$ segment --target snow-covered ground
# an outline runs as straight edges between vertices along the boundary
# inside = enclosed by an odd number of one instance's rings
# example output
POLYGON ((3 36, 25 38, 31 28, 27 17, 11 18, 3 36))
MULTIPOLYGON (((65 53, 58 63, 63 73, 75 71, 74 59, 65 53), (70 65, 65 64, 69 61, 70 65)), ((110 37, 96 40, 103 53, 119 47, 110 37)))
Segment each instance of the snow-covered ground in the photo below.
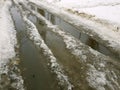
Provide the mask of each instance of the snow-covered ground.
MULTIPOLYGON (((111 70, 114 68, 107 68, 112 66, 110 64, 109 66, 109 61, 111 62, 110 58, 105 56, 104 55, 97 52, 81 43, 79 40, 77 40, 69 34, 67 32, 67 34, 56 27, 52 26, 50 22, 49 22, 43 17, 38 14, 39 13, 31 12, 33 13, 38 17, 44 22, 48 25, 48 27, 53 29, 52 31, 55 33, 59 34, 63 39, 66 45, 66 48, 70 50, 71 50, 72 54, 74 54, 76 56, 80 57, 80 61, 81 59, 86 63, 85 66, 87 65, 88 69, 87 76, 87 78, 86 78, 89 83, 89 85, 97 90, 107 90, 105 86, 106 86, 111 90, 116 90, 120 88, 119 85, 118 80, 117 82, 115 78, 114 77, 114 76, 117 77, 116 74, 116 72, 118 76, 119 71, 117 70, 111 70), (111 82, 115 83, 115 86, 111 84, 111 82), (108 76, 113 73, 114 73, 114 75, 108 76), (93 57, 90 56, 94 56, 94 60, 93 57)), ((111 64, 114 66, 114 63, 111 64)), ((83 73, 85 73, 84 71, 83 73)), ((35 34, 35 31, 34 32, 35 34)))
MULTIPOLYGON (((58 6, 68 10, 70 11, 71 9, 72 13, 76 13, 80 15, 81 16, 87 17, 89 14, 89 19, 91 18, 95 20, 97 19, 101 20, 102 24, 105 24, 107 23, 110 28, 112 28, 116 29, 116 31, 120 30, 119 27, 120 29, 120 20, 119 22, 120 16, 120 0, 42 0, 43 1, 47 1, 49 3, 56 5, 58 8, 58 6), (113 25, 112 27, 109 25, 113 25), (104 20, 104 23, 103 22, 104 20)), ((39 1, 41 0, 39 0, 37 0, 39 1)))
MULTIPOLYGON (((92 37, 93 38, 97 41, 99 42, 110 49, 112 52, 117 53, 120 57, 120 40, 117 38, 120 38, 119 23, 115 23, 112 21, 108 20, 101 18, 103 19, 99 18, 96 18, 98 17, 94 15, 90 15, 88 14, 83 12, 79 12, 80 8, 77 8, 78 11, 74 10, 76 9, 72 7, 72 8, 67 5, 65 5, 69 7, 68 8, 64 7, 61 6, 58 1, 56 2, 47 2, 47 3, 42 0, 38 0, 34 1, 32 0, 28 0, 30 1, 36 5, 40 6, 41 8, 45 9, 51 13, 56 15, 64 20, 69 23, 79 28, 81 32, 85 33, 92 37), (80 14, 79 15, 77 14, 76 16, 76 12, 80 14), (66 12, 69 11, 73 13, 66 12), (66 10, 68 11, 65 11, 66 10)), ((112 1, 111 1, 112 3, 114 2, 112 1)), ((118 3, 118 2, 119 1, 115 2, 118 3)), ((81 8, 84 9, 86 8, 81 8)))
POLYGON ((10 12, 9 10, 12 4, 13 3, 9 0, 5 0, 7 1, 0 1, 0 6, 1 10, 0 11, 0 90, 7 90, 12 87, 13 88, 15 88, 20 90, 24 90, 23 87, 23 82, 22 78, 19 74, 19 69, 16 66, 18 65, 19 59, 20 58, 16 57, 15 47, 18 47, 16 46, 17 44, 16 33, 14 25, 11 17, 10 12), (16 80, 12 82, 11 81, 11 80, 16 80), (18 73, 16 73, 17 71, 18 73))
MULTIPOLYGON (((79 57, 80 55, 80 59, 84 60, 85 65, 88 69, 86 77, 88 77, 86 79, 90 86, 96 89, 97 90, 106 90, 107 87, 111 90, 116 90, 120 89, 119 80, 119 65, 115 63, 113 63, 113 60, 106 56, 98 52, 83 44, 78 40, 73 37, 69 34, 67 34, 64 32, 51 25, 52 24, 47 21, 45 21, 48 26, 48 27, 53 28, 52 32, 56 33, 62 37, 63 37, 63 39, 67 49, 71 50, 72 54, 79 57)), ((102 26, 107 26, 105 25, 110 26, 107 24, 114 25, 115 25, 116 30, 119 30, 119 26, 120 22, 119 19, 120 11, 117 9, 120 9, 119 5, 120 1, 120 0, 105 0, 107 1, 101 0, 95 0, 97 1, 89 0, 46 0, 47 2, 59 7, 65 10, 72 11, 72 14, 79 13, 91 15, 93 19, 87 17, 87 19, 94 21, 101 24, 104 20, 108 23, 102 26), (99 19, 102 21, 97 22, 94 20, 98 20, 99 19)), ((0 65, 0 74, 3 73, 7 73, 8 71, 8 67, 4 67, 9 61, 10 59, 15 57, 16 52, 15 51, 15 45, 17 44, 16 35, 15 29, 10 15, 9 9, 11 5, 11 2, 7 0, 5 4, 3 1, 0 3, 0 7, 2 8, 0 12, 0 59, 1 60, 0 65)), ((51 51, 47 46, 40 35, 39 35, 38 31, 36 27, 32 22, 28 20, 26 16, 23 15, 27 14, 22 10, 21 11, 23 16, 23 20, 25 21, 27 28, 27 34, 29 34, 29 38, 33 41, 38 48, 43 48, 44 52, 44 54, 50 58, 51 66, 52 67, 54 72, 57 74, 59 79, 64 81, 62 82, 66 84, 67 84, 67 89, 69 90, 73 89, 71 83, 69 83, 67 76, 64 75, 62 70, 58 63, 57 64, 57 59, 56 59, 51 51)), ((120 34, 116 34, 116 32, 112 31, 109 32, 109 30, 105 28, 100 29, 102 25, 96 25, 96 29, 99 28, 98 30, 100 30, 98 35, 103 39, 108 40, 110 41, 110 45, 113 45, 113 47, 117 47, 118 50, 120 48, 116 46, 120 46, 120 41, 116 39, 118 39, 120 34)), ((20 83, 16 84, 13 84, 14 88, 16 85, 19 90, 23 90, 22 86, 23 82, 21 77, 17 78, 20 83)), ((84 22, 91 25, 95 26, 95 23, 88 22, 86 19, 84 22)), ((30 0, 36 3, 40 1, 41 0, 30 0)), ((93 30, 96 34, 98 31, 94 29, 93 30)), ((10 77, 14 77, 14 76, 18 77, 17 75, 13 75, 10 77)), ((24 0, 23 0, 19 0, 17 1, 24 2, 24 0)), ((69 15, 64 13, 63 15, 69 15)), ((41 16, 43 20, 45 18, 41 16)), ((86 18, 86 17, 82 17, 82 18, 86 18)), ((80 19, 83 20, 85 19, 80 19)), ((9 82, 9 77, 8 80, 9 82)))
POLYGON ((8 10, 8 9, 11 5, 11 2, 7 1, 6 3, 0 3, 1 5, 0 4, 1 9, 0 14, 0 61, 1 59, 0 63, 0 67, 1 67, 3 63, 7 63, 9 61, 7 60, 15 56, 15 52, 14 48, 16 43, 16 33, 14 29, 13 22, 11 25, 10 22, 11 24, 11 19, 10 14, 8 10))
POLYGON ((55 74, 56 74, 58 79, 59 79, 59 84, 65 87, 66 89, 67 90, 72 90, 72 86, 73 87, 71 83, 69 82, 68 78, 64 73, 64 69, 63 71, 62 66, 57 63, 57 59, 56 58, 53 54, 51 50, 49 48, 45 43, 38 31, 38 30, 34 24, 28 19, 27 18, 27 13, 29 12, 25 12, 22 8, 22 7, 18 5, 18 3, 14 1, 18 7, 22 15, 24 21, 26 25, 27 31, 27 33, 29 37, 34 43, 37 47, 39 49, 43 49, 43 51, 44 55, 50 59, 49 63, 50 65, 50 67, 55 74))
MULTIPOLYGON (((59 6, 63 7, 74 8, 82 8, 91 7, 99 6, 103 5, 101 6, 108 5, 113 5, 120 4, 120 0, 43 0, 41 1, 46 1, 50 3, 54 3, 59 4, 59 6)), ((37 0, 39 1, 41 0, 37 0)))
POLYGON ((79 12, 83 12, 89 14, 94 15, 98 18, 99 18, 111 21, 111 22, 118 23, 120 24, 120 20, 119 22, 120 18, 120 5, 116 5, 112 6, 114 5, 111 5, 107 6, 98 6, 90 8, 79 9, 78 8, 79 12))

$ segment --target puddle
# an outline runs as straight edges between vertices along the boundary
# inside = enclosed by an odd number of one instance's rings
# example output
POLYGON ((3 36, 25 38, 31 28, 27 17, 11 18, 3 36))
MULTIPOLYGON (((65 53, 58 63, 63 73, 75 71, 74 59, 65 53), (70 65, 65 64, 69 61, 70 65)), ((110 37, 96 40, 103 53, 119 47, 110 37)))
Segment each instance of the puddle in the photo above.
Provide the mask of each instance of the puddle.
MULTIPOLYGON (((62 38, 58 35, 49 30, 48 29, 47 27, 40 23, 41 21, 34 16, 30 15, 29 18, 37 27, 37 29, 38 29, 40 34, 47 45, 51 50, 53 53, 57 58, 58 60, 58 56, 60 60, 64 60, 61 62, 66 62, 71 63, 70 60, 75 60, 76 58, 69 52, 70 51, 66 49, 65 43, 64 43, 62 38)), ((59 60, 58 62, 60 63, 59 60)))
MULTIPOLYGON (((15 24, 17 31, 18 39, 20 46, 20 55, 21 63, 20 65, 23 77, 25 81, 25 85, 27 88, 27 90, 65 90, 61 87, 58 87, 56 78, 54 76, 49 69, 47 65, 47 58, 41 53, 43 52, 39 52, 35 46, 32 41, 30 41, 27 37, 24 23, 17 8, 13 6, 11 10, 13 18, 15 22, 15 24)), ((87 70, 86 64, 79 62, 78 58, 71 54, 68 49, 66 49, 64 42, 60 36, 54 33, 49 30, 47 30, 47 28, 40 20, 35 17, 31 15, 30 15, 29 19, 36 25, 41 35, 45 42, 51 50, 58 61, 57 62, 63 66, 63 69, 68 77, 70 81, 76 87, 72 90, 95 90, 89 86, 87 81, 85 80, 87 76, 86 74, 87 70)), ((101 45, 91 38, 85 34, 81 33, 75 28, 69 24, 60 19, 61 18, 56 17, 45 11, 37 10, 38 11, 55 25, 59 25, 61 29, 62 29, 66 32, 68 32, 78 39, 79 39, 86 44, 90 46, 99 51, 101 50, 110 55, 110 52, 107 53, 107 49, 106 49, 101 45)))
POLYGON ((78 39, 83 43, 100 52, 101 53, 102 53, 113 58, 118 59, 119 59, 119 57, 113 53, 111 51, 101 44, 93 39, 91 37, 84 33, 81 33, 80 30, 79 30, 70 24, 66 22, 60 18, 54 15, 53 15, 45 10, 39 9, 40 8, 37 9, 38 13, 39 13, 52 23, 54 25, 59 25, 59 29, 60 28, 64 31, 69 33, 73 36, 78 39))
MULTIPOLYGON (((75 89, 73 90, 94 90, 93 88, 89 87, 88 82, 87 84, 86 79, 87 75, 86 75, 88 68, 86 63, 82 63, 81 60, 80 60, 73 55, 71 53, 67 48, 66 50, 66 46, 62 38, 62 37, 57 34, 56 34, 50 30, 35 16, 29 15, 29 19, 36 25, 38 30, 45 42, 51 50, 55 56, 58 60, 59 64, 63 65, 63 66, 65 73, 69 78, 72 84, 75 85, 75 89)), ((52 20, 55 20, 51 23, 55 23, 55 25, 57 20, 58 24, 60 23, 61 26, 64 26, 63 28, 63 30, 65 26, 66 28, 68 31, 65 32, 69 32, 69 28, 71 31, 70 33, 73 35, 74 34, 76 38, 80 38, 82 37, 83 42, 98 50, 100 50, 100 49, 105 51, 106 53, 107 51, 107 50, 94 40, 85 34, 79 33, 77 32, 79 31, 74 29, 77 29, 71 26, 67 25, 67 23, 63 22, 59 18, 55 19, 53 17, 55 16, 52 16, 52 20), (73 32, 75 31, 75 33, 73 32)), ((93 64, 94 63, 97 67, 100 59, 101 60, 102 57, 97 57, 99 58, 95 57, 95 58, 88 52, 87 54, 89 58, 88 57, 88 61, 90 60, 90 62, 88 62, 93 64)), ((44 16, 47 18, 45 19, 51 20, 51 16, 49 16, 49 13, 47 13, 43 14, 48 16, 44 16)), ((108 50, 108 55, 110 55, 109 52, 108 50)), ((103 59, 104 61, 104 57, 103 55, 103 59)), ((61 28, 63 27, 59 27, 61 28)))
POLYGON ((26 34, 25 29, 26 29, 23 21, 17 8, 12 6, 11 11, 15 25, 17 31, 17 35, 20 46, 20 57, 21 61, 20 65, 22 73, 22 75, 24 79, 26 88, 28 89, 26 90, 60 90, 60 87, 58 87, 56 78, 55 77, 51 72, 48 67, 47 64, 47 60, 45 56, 43 56, 43 54, 39 52, 33 43, 33 42, 28 39, 26 34))
POLYGON ((69 78, 72 83, 75 87, 75 90, 80 90, 78 89, 84 90, 88 90, 88 88, 90 89, 89 85, 87 85, 87 83, 85 79, 86 75, 86 69, 83 69, 83 68, 87 68, 85 66, 87 65, 82 65, 84 64, 78 61, 80 60, 73 55, 71 53, 67 48, 66 50, 66 46, 63 40, 59 35, 52 32, 53 31, 48 30, 48 28, 41 23, 40 23, 41 21, 34 16, 30 15, 29 18, 37 27, 37 28, 39 31, 39 32, 47 45, 51 50, 56 58, 57 58, 58 61, 57 62, 62 65, 66 75, 69 77, 72 77, 70 78, 69 78), (79 84, 82 83, 80 88, 79 84), (80 69, 82 68, 82 70, 80 69))
POLYGON ((45 11, 43 11, 43 10, 38 8, 37 11, 38 12, 43 16, 45 16, 45 11))

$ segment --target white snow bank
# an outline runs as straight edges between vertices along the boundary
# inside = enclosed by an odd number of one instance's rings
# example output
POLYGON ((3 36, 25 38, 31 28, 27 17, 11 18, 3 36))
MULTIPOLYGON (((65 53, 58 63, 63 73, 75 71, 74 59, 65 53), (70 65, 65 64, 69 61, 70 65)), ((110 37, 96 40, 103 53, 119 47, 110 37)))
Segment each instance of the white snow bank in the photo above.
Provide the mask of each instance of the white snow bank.
POLYGON ((119 23, 120 25, 120 5, 117 5, 113 6, 101 6, 89 8, 79 9, 78 8, 79 12, 83 12, 91 15, 94 15, 98 18, 104 19, 115 23, 119 23))
MULTIPOLYGON (((98 18, 99 20, 99 24, 100 22, 101 21, 106 20, 107 24, 106 23, 103 27, 107 26, 108 24, 110 30, 111 29, 115 29, 115 31, 119 31, 120 34, 120 20, 119 22, 120 18, 120 0, 42 0, 45 1, 54 5, 58 7, 61 7, 67 9, 71 9, 74 13, 76 12, 83 13, 85 14, 94 16, 96 18, 92 18, 96 20, 98 18)), ((32 1, 34 0, 30 0, 32 1)), ((96 23, 98 23, 97 21, 96 23)))
POLYGON ((10 12, 9 10, 12 4, 12 2, 8 0, 6 1, 0 2, 0 8, 1 6, 0 15, 0 77, 1 75, 0 80, 0 89, 5 90, 7 90, 9 87, 6 85, 12 86, 10 87, 15 88, 20 90, 24 90, 23 87, 23 82, 22 77, 18 74, 20 73, 18 68, 17 67, 15 62, 18 62, 15 60, 19 60, 16 57, 15 46, 16 48, 17 42, 16 37, 16 33, 14 25, 11 17, 10 12), (9 81, 12 80, 16 80, 12 82, 9 81), (3 84, 3 85, 1 84, 2 82, 3 84), (19 73, 16 73, 17 72, 19 73))
POLYGON ((6 64, 9 60, 11 58, 15 56, 15 53, 14 48, 16 44, 16 33, 14 29, 13 23, 11 18, 10 13, 8 9, 10 8, 11 4, 10 0, 9 2, 8 0, 5 4, 4 2, 1 10, 0 13, 0 67, 4 64, 6 64))
MULTIPOLYGON (((62 7, 68 9, 73 9, 71 10, 75 11, 73 10, 86 13, 92 15, 94 15, 98 18, 108 20, 108 22, 111 21, 117 23, 119 23, 120 24, 120 0, 41 0, 41 1, 45 1, 49 3, 53 4, 58 7, 62 7)), ((35 2, 39 2, 40 0, 36 0, 35 2)), ((34 2, 34 0, 30 0, 28 1, 32 1, 34 2)))
POLYGON ((120 34, 120 20, 119 22, 120 18, 120 0, 78 0, 70 1, 64 0, 60 2, 55 3, 57 4, 57 5, 66 9, 70 9, 74 12, 76 12, 83 13, 89 15, 94 16, 93 19, 99 19, 99 22, 95 22, 97 23, 104 24, 100 22, 105 20, 108 23, 103 25, 103 27, 107 27, 112 30, 113 28, 113 30, 118 32, 118 30, 120 34))
MULTIPOLYGON (((46 1, 50 3, 54 3, 61 7, 75 8, 79 8, 88 7, 92 7, 99 6, 104 5, 102 6, 107 5, 113 5, 120 4, 120 0, 42 0, 40 1, 46 1)), ((39 2, 40 0, 38 0, 39 2)), ((36 0, 36 1, 37 1, 37 0, 36 0)))

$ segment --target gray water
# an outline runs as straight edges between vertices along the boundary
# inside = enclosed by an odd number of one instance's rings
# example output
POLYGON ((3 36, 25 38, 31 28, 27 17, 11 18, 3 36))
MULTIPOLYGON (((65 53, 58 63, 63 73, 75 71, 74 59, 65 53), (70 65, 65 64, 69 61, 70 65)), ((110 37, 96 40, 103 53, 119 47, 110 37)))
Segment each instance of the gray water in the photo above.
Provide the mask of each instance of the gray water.
POLYGON ((48 67, 47 59, 35 46, 32 41, 29 40, 25 31, 26 31, 25 25, 23 20, 22 19, 22 18, 17 7, 13 6, 11 9, 11 14, 12 14, 15 25, 17 31, 17 35, 20 46, 20 54, 21 64, 20 62, 21 73, 23 77, 25 82, 25 86, 27 90, 60 90, 60 86, 59 88, 58 83, 54 74, 52 73, 51 72, 49 68, 48 67))
MULTIPOLYGON (((16 7, 12 7, 11 10, 12 15, 14 20, 17 32, 17 35, 20 46, 20 57, 21 61, 20 65, 21 69, 22 72, 21 72, 24 79, 27 90, 67 90, 58 85, 58 81, 56 80, 56 76, 53 74, 48 66, 47 57, 44 56, 43 53, 38 50, 33 43, 27 36, 26 31, 25 24, 17 8, 16 7)), ((50 30, 36 17, 32 15, 31 14, 28 18, 34 23, 39 31, 40 34, 49 48, 50 48, 52 52, 57 59, 57 61, 61 66, 62 64, 65 75, 67 75, 70 81, 74 86, 73 90, 94 90, 93 88, 89 86, 87 80, 86 82, 86 77, 87 77, 86 73, 88 69, 86 66, 86 62, 85 64, 81 62, 78 58, 71 54, 71 52, 67 49, 63 40, 59 35, 54 33, 50 30)), ((90 46, 98 51, 105 51, 102 53, 105 53, 109 55, 113 55, 112 53, 108 51, 105 47, 101 45, 97 42, 87 35, 80 32, 76 28, 71 25, 67 23, 61 19, 45 11, 45 14, 44 11, 38 10, 40 13, 55 25, 57 25, 66 32, 68 32, 75 37, 80 40, 84 43, 90 46)), ((92 58, 91 56, 88 57, 92 58)))
POLYGON ((107 48, 103 45, 98 42, 86 34, 81 32, 79 31, 81 30, 79 30, 70 24, 66 22, 60 18, 48 12, 48 11, 37 8, 37 12, 39 13, 52 23, 54 25, 58 25, 59 27, 60 28, 64 31, 69 33, 73 36, 79 40, 83 43, 89 46, 95 50, 97 50, 99 52, 111 57, 119 60, 119 57, 113 53, 107 48))
MULTIPOLYGON (((67 48, 66 50, 66 46, 62 38, 63 37, 61 37, 57 34, 54 33, 50 30, 44 25, 43 24, 36 16, 30 15, 29 18, 36 26, 39 31, 39 32, 47 45, 51 50, 56 58, 57 58, 58 61, 57 62, 61 65, 62 65, 66 75, 67 75, 69 80, 71 81, 74 86, 74 89, 72 90, 95 90, 91 88, 88 84, 85 79, 86 77, 86 68, 85 66, 87 65, 85 65, 78 60, 80 59, 71 54, 71 53, 67 48)), ((62 89, 60 90, 65 90, 63 89, 62 89)))

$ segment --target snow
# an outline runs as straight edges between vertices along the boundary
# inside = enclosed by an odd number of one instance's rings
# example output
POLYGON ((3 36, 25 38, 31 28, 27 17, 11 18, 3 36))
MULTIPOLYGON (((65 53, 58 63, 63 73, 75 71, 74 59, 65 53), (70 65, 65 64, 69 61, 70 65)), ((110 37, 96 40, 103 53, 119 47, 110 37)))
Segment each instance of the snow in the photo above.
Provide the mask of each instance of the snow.
POLYGON ((0 79, 0 83, 5 83, 2 85, 0 84, 0 89, 5 90, 7 90, 8 86, 7 85, 11 86, 12 87, 20 90, 24 90, 23 87, 23 80, 21 76, 18 74, 20 73, 19 70, 14 62, 16 62, 17 59, 16 56, 15 48, 17 44, 16 35, 16 33, 14 25, 11 17, 10 12, 9 10, 12 4, 12 2, 8 0, 4 1, 1 1, 0 4, 1 9, 0 12, 0 77, 1 75, 0 79), (12 80, 16 80, 12 82, 9 81, 12 80), (2 76, 3 74, 3 78, 2 76), (14 83, 14 87, 13 85, 14 83), (19 73, 16 73, 17 72, 19 73))
POLYGON ((11 2, 9 1, 4 2, 6 3, 2 2, 4 3, 0 3, 2 5, 1 8, 2 6, 0 13, 0 73, 6 72, 7 74, 7 69, 3 69, 5 68, 4 65, 8 64, 11 58, 15 57, 15 50, 14 48, 17 43, 16 38, 16 31, 15 31, 13 23, 11 18, 10 13, 8 10, 10 8, 11 4, 11 2))
POLYGON ((14 45, 15 47, 16 41, 16 33, 14 29, 13 22, 11 25, 10 22, 11 24, 11 19, 10 14, 8 10, 9 6, 10 8, 11 2, 7 1, 9 2, 3 3, 5 5, 3 5, 1 10, 0 13, 0 61, 1 59, 0 63, 0 67, 1 67, 3 63, 7 63, 9 58, 11 58, 15 56, 14 45))
MULTIPOLYGON (((104 55, 99 53, 100 52, 95 51, 87 46, 86 46, 79 41, 77 40, 69 34, 64 32, 60 30, 55 26, 53 26, 41 16, 37 16, 40 18, 47 24, 49 28, 52 28, 52 31, 60 35, 63 39, 67 49, 71 50, 72 54, 73 54, 81 58, 85 63, 89 63, 89 66, 88 64, 85 66, 88 66, 87 78, 86 78, 89 83, 89 85, 97 90, 105 90, 107 86, 111 90, 116 90, 120 89, 119 85, 119 81, 115 80, 114 77, 115 75, 118 79, 119 75, 119 70, 117 70, 116 66, 111 68, 111 65, 109 65, 110 62, 108 61, 113 61, 108 57, 104 55), (110 76, 110 74, 112 71, 112 70, 116 71, 113 73, 115 74, 110 76), (111 82, 114 83, 112 86, 111 82), (108 71, 110 72, 107 72, 108 71)), ((98 35, 104 39, 104 40, 108 40, 112 41, 109 43, 113 44, 116 44, 116 46, 114 45, 116 48, 117 44, 119 47, 120 43, 119 39, 117 43, 113 41, 116 40, 119 38, 119 35, 115 33, 104 28, 102 27, 101 29, 100 25, 96 25, 96 31, 94 28, 93 33, 96 33, 100 30, 98 35), (99 29, 97 29, 98 27, 99 29), (105 30, 107 31, 104 31, 105 30)), ((54 63, 50 66, 55 67, 56 67, 55 60, 53 56, 49 56, 52 57, 52 58, 51 62, 54 63)), ((36 40, 35 37, 39 35, 36 34, 30 34, 32 38, 30 38, 36 40)), ((85 22, 89 25, 94 25, 96 24, 92 22, 84 21, 85 22)), ((47 48, 45 44, 44 43, 42 44, 38 44, 43 48, 47 48)), ((50 50, 46 49, 45 50, 45 54, 46 54, 50 53, 50 50), (49 52, 46 52, 47 51, 49 52)), ((35 28, 30 28, 29 33, 31 30, 36 30, 35 28)), ((62 75, 61 74, 61 73, 58 73, 59 76, 60 74, 60 79, 62 75)), ((36 33, 36 31, 31 32, 34 33, 36 33)), ((114 0, 111 0, 112 4, 113 3, 112 1, 114 0)), ((114 63, 111 64, 114 66, 114 63)), ((38 15, 37 13, 36 16, 38 15)), ((30 25, 33 26, 35 25, 30 25)), ((50 55, 52 54, 48 54, 50 55)), ((47 8, 47 5, 46 6, 47 8)), ((88 27, 89 29, 89 26, 88 27)))
POLYGON ((59 5, 57 6, 63 7, 67 9, 69 9, 73 10, 73 12, 79 11, 77 12, 80 13, 84 13, 88 15, 92 15, 96 21, 96 19, 98 19, 102 21, 102 20, 106 20, 108 24, 111 24, 108 26, 111 26, 117 30, 115 31, 118 31, 120 27, 120 20, 119 22, 120 18, 120 0, 93 0, 95 1, 91 0, 78 0, 70 1, 64 0, 55 4, 59 5))
MULTIPOLYGON (((119 4, 120 2, 120 0, 61 0, 58 2, 57 0, 56 3, 63 7, 68 7, 72 8, 70 7, 75 8, 80 8, 89 7, 93 7, 101 5, 109 5, 113 4, 111 5, 119 4)), ((50 0, 46 0, 48 1, 50 0)))
POLYGON ((78 8, 79 12, 83 12, 91 15, 95 15, 97 19, 98 18, 99 18, 110 21, 110 22, 119 23, 120 25, 120 20, 119 22, 120 18, 120 5, 111 6, 113 5, 109 6, 100 6, 89 8, 79 9, 78 8))
POLYGON ((30 39, 34 41, 34 43, 39 47, 37 48, 41 48, 45 51, 43 51, 45 55, 49 57, 50 58, 51 66, 51 67, 54 72, 55 73, 56 73, 59 80, 60 80, 60 84, 64 86, 64 85, 67 86, 67 90, 72 90, 72 86, 68 80, 68 77, 64 75, 63 71, 61 67, 57 62, 57 59, 56 59, 51 51, 47 46, 43 40, 41 36, 40 36, 38 31, 34 24, 25 17, 24 18, 25 22, 29 25, 31 26, 29 28, 28 26, 28 31, 27 31, 30 36, 30 39))
POLYGON ((17 5, 19 8, 22 15, 22 16, 27 28, 27 33, 29 37, 34 43, 37 47, 37 48, 41 50, 42 49, 45 56, 49 58, 50 62, 49 60, 50 64, 50 66, 53 72, 56 74, 59 81, 59 84, 66 88, 68 90, 72 90, 73 85, 69 82, 68 77, 65 75, 61 65, 57 63, 57 60, 49 48, 45 43, 41 36, 40 35, 37 28, 36 27, 28 18, 27 20, 27 12, 23 11, 21 7, 18 5, 17 5))
MULTIPOLYGON (((119 88, 118 85, 119 85, 117 81, 116 80, 112 81, 112 80, 109 81, 106 76, 106 74, 110 74, 106 72, 106 69, 111 70, 107 67, 110 65, 106 66, 106 63, 110 63, 107 61, 111 61, 111 59, 110 58, 103 55, 87 46, 83 44, 78 40, 68 33, 66 33, 58 28, 58 27, 53 25, 42 16, 34 12, 31 13, 33 13, 48 26, 52 32, 53 32, 61 36, 63 39, 67 49, 69 49, 73 55, 76 55, 74 56, 79 57, 80 61, 86 63, 87 68, 88 66, 87 77, 86 79, 89 83, 89 85, 97 90, 103 90, 107 89, 105 87, 106 84, 109 88, 113 88, 109 90, 114 90, 114 85, 111 85, 110 82, 116 82, 117 89, 119 88), (91 63, 92 61, 92 65, 91 63), (90 64, 87 64, 88 63, 90 64)), ((113 75, 114 76, 109 76, 112 78, 115 76, 113 75)), ((116 76, 116 73, 115 74, 116 76)))
POLYGON ((102 21, 103 20, 107 20, 107 23, 111 25, 108 26, 114 26, 112 27, 119 30, 120 26, 120 20, 119 22, 120 18, 120 0, 44 0, 42 1, 47 1, 47 2, 57 6, 57 7, 61 7, 65 9, 68 9, 73 11, 73 13, 77 12, 82 13, 89 15, 91 15, 95 17, 95 18, 92 19, 96 19, 94 20, 98 19, 102 21))
POLYGON ((107 84, 106 76, 105 72, 103 72, 96 70, 96 68, 92 65, 88 65, 90 66, 87 79, 90 85, 91 86, 97 89, 98 90, 107 90, 103 87, 107 84))
POLYGON ((90 36, 95 40, 105 46, 111 51, 119 55, 120 57, 120 40, 117 38, 120 38, 120 31, 116 29, 118 28, 115 27, 119 27, 115 24, 108 24, 111 22, 107 22, 107 23, 98 19, 94 18, 92 19, 88 17, 88 18, 78 16, 67 12, 61 8, 60 7, 59 9, 57 4, 57 8, 55 4, 53 6, 53 2, 51 6, 49 3, 43 2, 41 0, 41 2, 37 0, 37 1, 30 0, 32 1, 30 2, 32 2, 36 5, 40 6, 41 8, 45 9, 50 12, 50 13, 55 15, 64 20, 68 23, 72 24, 73 25, 77 28, 82 32, 85 33, 90 36))
POLYGON ((56 59, 51 51, 47 46, 43 40, 41 36, 40 36, 38 31, 34 24, 25 17, 24 20, 27 21, 25 22, 31 26, 32 27, 28 27, 28 31, 27 31, 29 35, 30 33, 30 39, 34 41, 34 43, 39 47, 37 48, 41 48, 45 51, 43 51, 45 55, 49 57, 50 58, 51 66, 51 67, 54 72, 55 73, 56 73, 59 80, 60 80, 60 84, 64 86, 64 85, 67 86, 67 90, 72 90, 72 86, 73 87, 68 80, 68 77, 65 75, 64 74, 61 66, 57 63, 57 59, 56 59))

